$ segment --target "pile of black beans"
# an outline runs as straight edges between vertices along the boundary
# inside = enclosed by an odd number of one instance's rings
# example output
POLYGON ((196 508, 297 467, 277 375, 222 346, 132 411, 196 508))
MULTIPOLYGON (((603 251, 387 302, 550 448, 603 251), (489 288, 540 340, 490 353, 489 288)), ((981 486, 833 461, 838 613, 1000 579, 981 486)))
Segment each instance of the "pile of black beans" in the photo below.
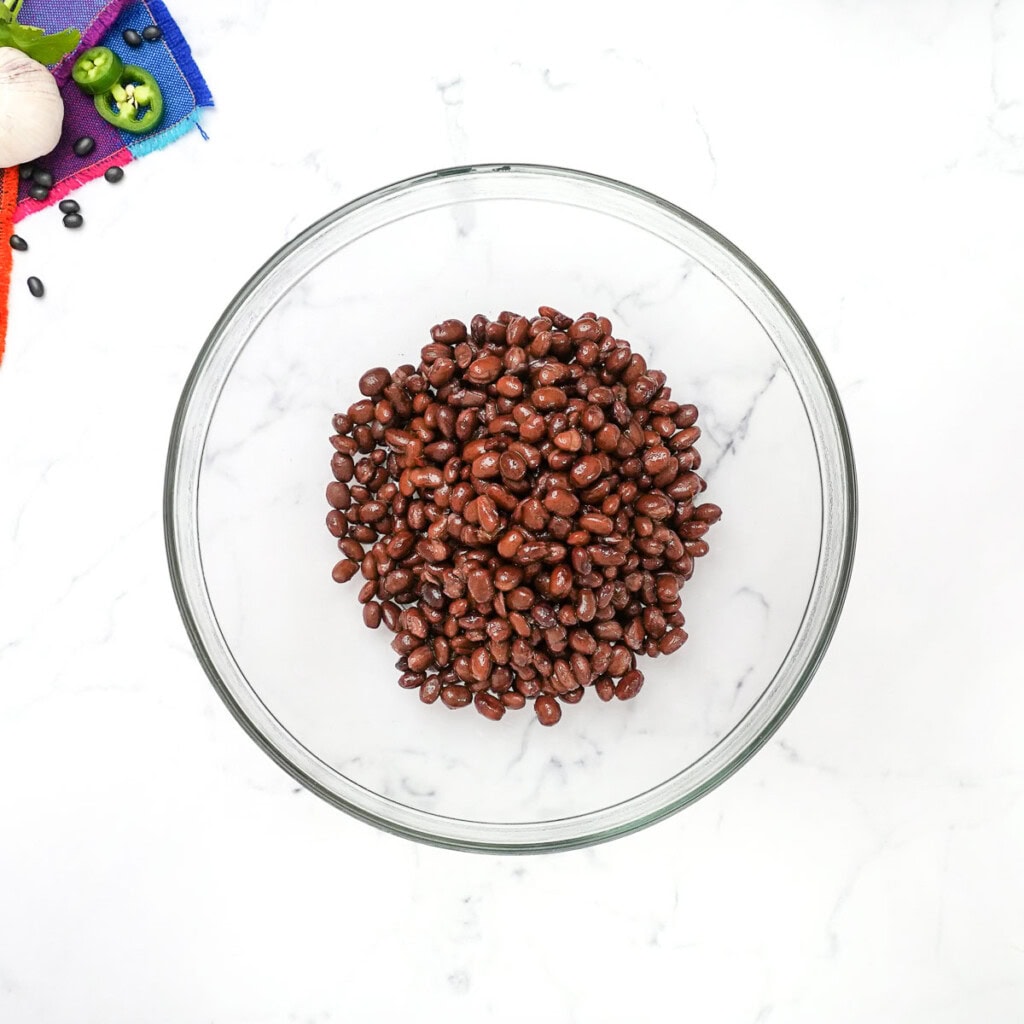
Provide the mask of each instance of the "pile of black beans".
POLYGON ((553 726, 561 717, 561 704, 575 704, 591 688, 604 701, 635 698, 644 682, 637 658, 674 654, 687 640, 678 592, 708 548, 706 533, 722 514, 718 505, 703 503, 696 406, 674 402, 664 376, 614 334, 609 319, 587 312, 575 319, 543 306, 533 319, 505 311, 495 319, 447 320, 433 327, 419 365, 369 369, 358 382, 363 398, 335 417, 327 525, 342 554, 332 573, 339 584, 362 574, 363 621, 374 630, 383 623, 393 634, 401 687, 418 690, 421 701, 456 708, 472 705, 489 720, 532 702, 540 723, 553 726))

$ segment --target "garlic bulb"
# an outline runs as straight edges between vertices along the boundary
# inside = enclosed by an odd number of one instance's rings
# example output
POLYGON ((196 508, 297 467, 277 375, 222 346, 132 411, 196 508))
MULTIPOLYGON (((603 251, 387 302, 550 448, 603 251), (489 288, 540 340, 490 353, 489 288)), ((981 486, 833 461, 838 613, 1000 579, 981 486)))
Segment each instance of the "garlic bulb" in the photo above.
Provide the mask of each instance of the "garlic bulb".
POLYGON ((63 123, 64 105, 55 80, 47 68, 13 47, 1 47, 0 52, 0 169, 29 162, 52 151, 59 141, 63 123))

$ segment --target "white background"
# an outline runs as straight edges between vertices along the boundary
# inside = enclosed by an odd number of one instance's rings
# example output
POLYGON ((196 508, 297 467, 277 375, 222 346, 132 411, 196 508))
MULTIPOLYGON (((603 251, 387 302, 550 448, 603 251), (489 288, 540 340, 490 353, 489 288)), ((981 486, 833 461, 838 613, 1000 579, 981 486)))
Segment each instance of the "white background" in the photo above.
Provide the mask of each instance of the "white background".
POLYGON ((1021 400, 1024 240, 1024 1, 842 0, 605 5, 552 3, 339 5, 325 0, 177 3, 174 8, 220 105, 199 134, 130 168, 121 186, 95 182, 80 192, 87 228, 67 233, 52 210, 21 225, 32 251, 17 255, 7 359, 0 373, 0 1017, 11 1024, 252 1024, 406 1020, 600 1022, 677 1019, 745 1024, 1024 1021, 1024 811, 1021 400), (437 851, 374 832, 299 789, 239 729, 202 675, 180 624, 165 570, 160 511, 163 460, 174 407, 195 355, 225 303, 263 259, 313 219, 358 194, 407 175, 455 163, 514 160, 573 165, 629 181, 679 203, 729 236, 768 272, 803 316, 833 372, 850 420, 861 480, 862 524, 853 588, 835 642, 808 693, 769 746, 725 786, 666 823, 610 845, 568 854, 510 860, 437 851), (44 278, 49 294, 37 303, 23 286, 30 272, 44 278))

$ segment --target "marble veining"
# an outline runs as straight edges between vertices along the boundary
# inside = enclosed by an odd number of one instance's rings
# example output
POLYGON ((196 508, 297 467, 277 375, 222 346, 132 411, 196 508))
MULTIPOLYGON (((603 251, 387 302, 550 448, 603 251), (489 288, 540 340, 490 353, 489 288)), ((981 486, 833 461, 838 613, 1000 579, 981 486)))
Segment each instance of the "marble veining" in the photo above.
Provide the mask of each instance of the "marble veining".
MULTIPOLYGON (((330 3, 202 5, 173 5, 219 102, 198 135, 131 167, 122 185, 83 188, 84 231, 42 214, 22 225, 31 251, 16 256, 7 357, 0 371, 0 919, 0 1020, 14 1024, 324 1024, 407 1020, 615 1024, 677 1016, 726 1024, 1019 1023, 1024 1012, 1024 781, 1019 508, 1024 489, 1019 463, 1024 177, 1024 0, 678 4, 671 24, 650 0, 614 13, 527 0, 506 18, 469 1, 343 10, 330 3), (579 166, 652 190, 723 231, 777 282, 817 340, 847 409, 860 472, 862 516, 858 561, 845 615, 815 680, 783 727, 735 777, 677 817, 602 847, 543 857, 481 857, 426 848, 376 831, 316 799, 258 751, 215 695, 192 652, 167 581, 161 518, 163 464, 173 411, 196 354, 225 305, 265 258, 326 211, 391 181, 446 165, 504 160, 579 166), (124 267, 145 219, 145 278, 113 309, 94 301, 124 267), (29 273, 46 280, 46 301, 34 302, 23 285, 29 273)), ((601 779, 602 765, 649 755, 659 731, 619 727, 564 733, 561 746, 524 728, 488 763, 452 746, 445 769, 495 779, 543 763, 532 798, 555 808, 601 779)), ((338 382, 310 380, 286 359, 247 379, 256 439, 219 435, 209 449, 210 473, 238 513, 220 529, 252 529, 260 453, 296 443, 303 394, 328 395, 338 382)), ((763 469, 752 424, 786 398, 786 378, 768 363, 749 368, 731 390, 692 366, 678 385, 708 394, 705 456, 716 486, 763 469)), ((632 279, 597 296, 639 341, 664 295, 702 287, 701 274, 682 262, 669 280, 632 279)), ((768 579, 707 593, 751 628, 784 614, 768 579)), ((358 311, 377 294, 348 277, 302 297, 317 314, 292 321, 301 340, 336 300, 358 311)), ((428 805, 441 797, 410 747, 386 782, 395 798, 428 805)), ((726 712, 754 699, 756 658, 734 650, 719 679, 726 712)), ((689 707, 693 729, 722 728, 711 700, 689 707)), ((475 237, 477 222, 447 219, 453 253, 475 237)), ((219 567, 225 595, 243 590, 243 560, 219 567)), ((341 769, 375 772, 373 751, 351 751, 341 769)), ((304 514, 284 498, 268 504, 273 522, 304 514)))

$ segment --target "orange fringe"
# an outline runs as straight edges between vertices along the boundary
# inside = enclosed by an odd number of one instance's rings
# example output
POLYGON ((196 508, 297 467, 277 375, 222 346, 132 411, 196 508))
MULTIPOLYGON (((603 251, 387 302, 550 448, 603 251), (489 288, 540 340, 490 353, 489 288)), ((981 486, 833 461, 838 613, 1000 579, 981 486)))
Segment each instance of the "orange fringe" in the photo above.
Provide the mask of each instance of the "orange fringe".
POLYGON ((0 171, 0 364, 3 360, 8 322, 8 301, 13 259, 13 252, 8 241, 13 231, 14 215, 19 185, 19 169, 15 167, 0 171))

